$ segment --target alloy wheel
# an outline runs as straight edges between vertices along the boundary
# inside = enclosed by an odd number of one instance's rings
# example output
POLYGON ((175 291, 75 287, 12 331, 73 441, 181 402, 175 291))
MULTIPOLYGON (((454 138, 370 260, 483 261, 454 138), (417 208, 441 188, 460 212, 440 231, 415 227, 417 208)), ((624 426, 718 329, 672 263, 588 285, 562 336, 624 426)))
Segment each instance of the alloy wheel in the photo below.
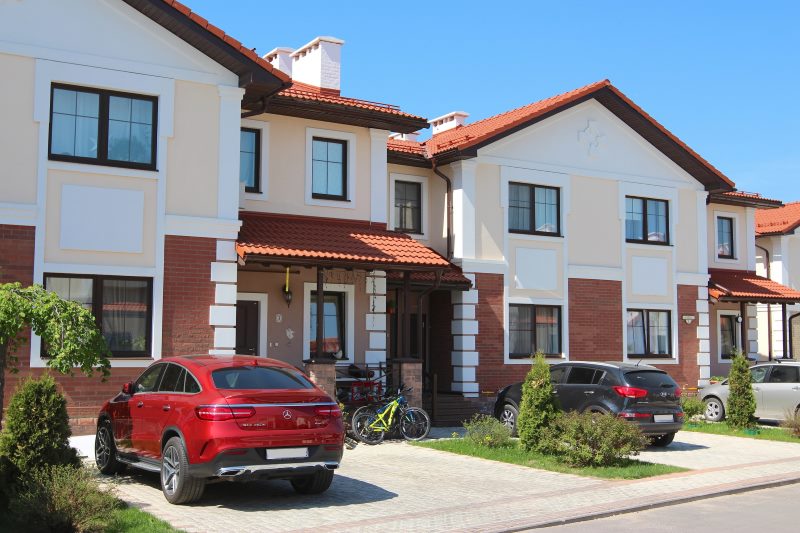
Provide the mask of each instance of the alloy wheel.
POLYGON ((174 446, 169 446, 164 451, 162 461, 162 467, 161 471, 162 483, 165 491, 169 494, 174 494, 178 487, 180 480, 180 461, 178 451, 174 446))
POLYGON ((513 412, 508 409, 504 409, 501 415, 501 421, 508 429, 513 430, 515 426, 515 417, 513 412))
POLYGON ((707 401, 706 406, 705 417, 708 419, 717 419, 720 415, 721 407, 718 402, 714 401, 707 401))
POLYGON ((97 465, 100 467, 107 465, 111 455, 110 438, 107 428, 101 426, 98 430, 95 446, 95 457, 97 465))

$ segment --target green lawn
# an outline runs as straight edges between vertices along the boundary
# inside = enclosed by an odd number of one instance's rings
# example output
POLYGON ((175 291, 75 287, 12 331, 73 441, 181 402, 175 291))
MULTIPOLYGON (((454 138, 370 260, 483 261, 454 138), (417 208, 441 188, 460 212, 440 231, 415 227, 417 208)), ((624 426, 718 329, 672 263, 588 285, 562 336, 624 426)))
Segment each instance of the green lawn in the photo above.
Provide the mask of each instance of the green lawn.
POLYGON ((135 507, 127 507, 115 511, 107 533, 180 533, 181 530, 177 530, 167 523, 135 507))
POLYGON ((720 435, 741 437, 764 440, 791 442, 800 444, 800 438, 793 436, 790 431, 779 427, 757 427, 758 433, 754 434, 749 434, 742 430, 731 429, 726 423, 722 422, 701 422, 690 425, 686 424, 683 426, 682 431, 705 433, 720 435))
POLYGON ((476 445, 464 439, 448 439, 413 443, 418 446, 491 460, 514 464, 556 472, 610 479, 637 479, 678 472, 686 471, 687 469, 672 466, 650 463, 633 460, 627 460, 623 465, 612 467, 595 467, 575 468, 562 464, 552 457, 534 452, 524 452, 515 441, 513 446, 505 448, 489 448, 476 445))

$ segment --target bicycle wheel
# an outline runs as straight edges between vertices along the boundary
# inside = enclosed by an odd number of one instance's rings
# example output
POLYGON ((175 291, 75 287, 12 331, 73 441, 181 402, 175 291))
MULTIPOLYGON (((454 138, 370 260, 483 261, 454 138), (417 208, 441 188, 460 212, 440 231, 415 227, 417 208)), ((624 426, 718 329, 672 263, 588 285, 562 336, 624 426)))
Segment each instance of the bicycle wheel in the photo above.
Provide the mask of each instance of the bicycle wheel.
POLYGON ((400 429, 401 433, 406 440, 417 441, 425 438, 429 433, 431 426, 431 422, 428 414, 422 409, 418 407, 410 407, 403 412, 400 421, 400 429))
POLYGON ((376 421, 376 415, 374 411, 370 410, 362 410, 355 414, 351 422, 352 431, 358 439, 366 444, 375 445, 383 441, 385 432, 379 429, 374 429, 369 426, 376 421))
POLYGON ((349 434, 356 438, 358 438, 354 428, 353 422, 360 413, 366 412, 375 413, 375 408, 370 405, 364 405, 357 408, 348 418, 346 422, 346 429, 349 434))

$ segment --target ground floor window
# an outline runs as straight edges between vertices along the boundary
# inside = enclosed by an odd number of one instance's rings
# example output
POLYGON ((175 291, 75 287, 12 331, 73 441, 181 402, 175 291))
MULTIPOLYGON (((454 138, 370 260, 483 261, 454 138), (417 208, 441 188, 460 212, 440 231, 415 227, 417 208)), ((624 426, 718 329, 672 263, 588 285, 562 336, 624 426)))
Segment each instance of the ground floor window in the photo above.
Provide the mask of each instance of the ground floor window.
POLYGON ((526 358, 539 351, 549 356, 561 356, 561 306, 534 305, 528 304, 511 304, 509 310, 509 357, 516 358, 526 358))
POLYGON ((109 276, 94 276, 63 274, 45 274, 45 288, 54 292, 63 298, 77 302, 92 312, 113 356, 122 357, 151 356, 152 316, 152 279, 109 276))
POLYGON ((722 359, 728 359, 732 358, 734 351, 738 348, 736 331, 737 327, 737 316, 732 314, 719 315, 720 341, 720 355, 722 359))
MULTIPOLYGON (((345 352, 345 328, 346 318, 344 314, 345 306, 345 294, 340 292, 326 292, 323 296, 323 353, 329 354, 338 359, 344 359, 349 356, 345 352)), ((312 290, 309 308, 310 312, 310 354, 316 353, 317 324, 317 292, 312 290)))
POLYGON ((627 313, 627 356, 639 356, 643 357, 669 355, 671 354, 671 323, 669 311, 655 310, 629 309, 627 313))

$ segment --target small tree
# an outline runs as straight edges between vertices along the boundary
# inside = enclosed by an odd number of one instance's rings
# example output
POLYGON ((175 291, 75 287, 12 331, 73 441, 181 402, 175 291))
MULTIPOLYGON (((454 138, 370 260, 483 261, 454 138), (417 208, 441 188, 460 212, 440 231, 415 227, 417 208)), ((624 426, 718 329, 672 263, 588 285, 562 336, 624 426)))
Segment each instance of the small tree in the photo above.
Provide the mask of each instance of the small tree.
POLYGON ((532 366, 526 377, 522 387, 522 398, 518 420, 518 432, 521 443, 526 450, 535 449, 541 438, 543 430, 549 426, 558 416, 558 408, 553 393, 553 389, 550 377, 550 368, 542 353, 537 351, 532 366))
POLYGON ((729 394, 726 418, 729 426, 736 429, 742 429, 754 426, 755 418, 756 403, 752 388, 750 372, 748 362, 741 351, 736 350, 733 355, 728 379, 729 389, 729 394))
POLYGON ((48 353, 47 365, 61 373, 71 374, 76 367, 90 377, 96 369, 100 371, 104 378, 109 375, 110 364, 107 357, 110 353, 104 338, 100 333, 92 313, 77 303, 62 299, 56 294, 36 285, 23 288, 19 283, 0 284, 0 422, 2 418, 6 368, 16 373, 18 361, 15 350, 25 341, 21 333, 28 328, 41 337, 48 353))

